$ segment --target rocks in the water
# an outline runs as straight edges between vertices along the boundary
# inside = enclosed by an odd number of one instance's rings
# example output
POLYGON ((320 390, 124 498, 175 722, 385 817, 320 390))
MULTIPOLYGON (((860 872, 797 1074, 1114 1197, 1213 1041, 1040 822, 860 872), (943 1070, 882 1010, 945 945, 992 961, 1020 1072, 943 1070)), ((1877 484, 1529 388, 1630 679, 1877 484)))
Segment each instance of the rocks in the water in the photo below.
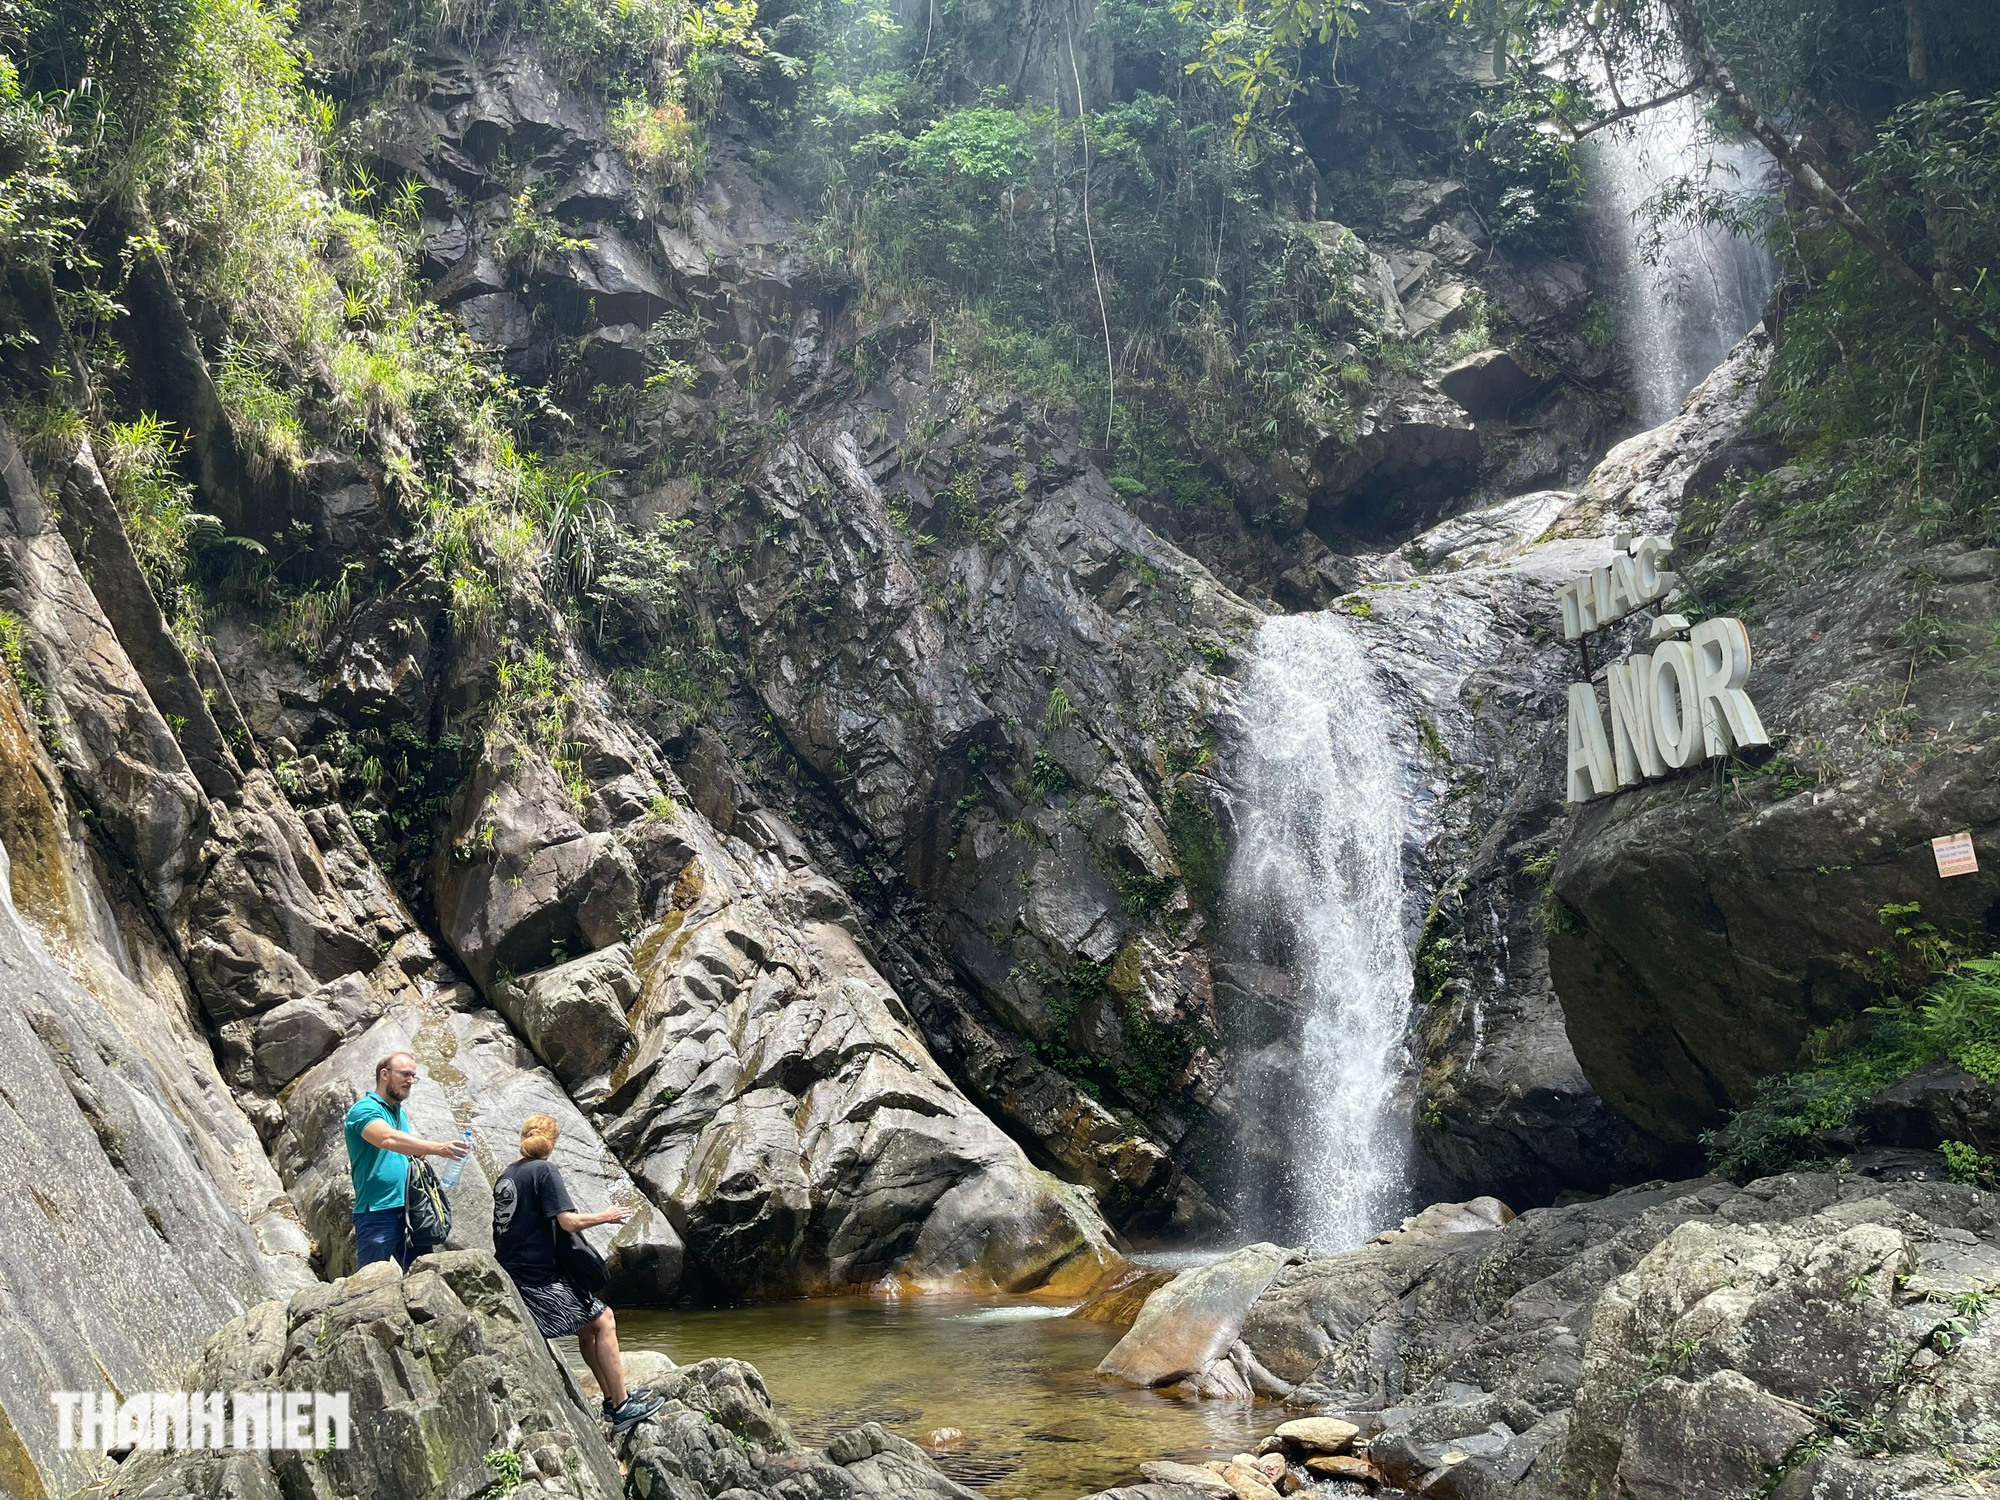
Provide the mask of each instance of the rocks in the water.
POLYGON ((1110 1324, 1129 1328, 1152 1293, 1173 1279, 1176 1273, 1156 1268, 1127 1265, 1118 1268, 1092 1288, 1069 1315, 1080 1320, 1110 1324))
POLYGON ((1300 1259, 1300 1254, 1268 1243, 1244 1248, 1215 1263, 1184 1271, 1149 1296, 1129 1332, 1098 1366, 1100 1373, 1136 1386, 1158 1386, 1195 1376, 1229 1354, 1253 1305, 1280 1272, 1300 1259))
POLYGON ((630 1500, 765 1500, 789 1500, 805 1494, 824 1500, 976 1500, 975 1494, 944 1475, 921 1448, 871 1422, 837 1435, 820 1452, 805 1452, 773 1409, 768 1390, 755 1368, 731 1359, 710 1359, 674 1372, 654 1388, 666 1405, 619 1440, 619 1453, 628 1470, 630 1500))
MULTIPOLYGON (((1588 1203, 1536 1210, 1481 1232, 1399 1236, 1343 1255, 1305 1255, 1280 1268, 1241 1320, 1240 1343, 1294 1390, 1292 1403, 1348 1416, 1305 1418, 1277 1434, 1312 1477, 1388 1484, 1430 1495, 1557 1500, 1593 1493, 1656 1497, 1745 1493, 1946 1496, 1952 1465, 2000 1440, 2000 1404, 1991 1397, 2000 1335, 1984 1301, 2000 1283, 2000 1196, 1951 1185, 1798 1175, 1738 1187, 1710 1180, 1638 1189, 1588 1203), (1314 1433, 1351 1451, 1307 1454, 1314 1433)), ((1249 1482, 1240 1459, 1226 1477, 1238 1491, 1249 1482)))
POLYGON ((346 1448, 140 1452, 119 1469, 106 1491, 107 1500, 177 1500, 188 1495, 233 1495, 252 1500, 305 1493, 328 1500, 462 1500, 515 1474, 537 1494, 587 1500, 619 1500, 626 1488, 593 1414, 585 1409, 522 1305, 509 1277, 487 1253, 462 1250, 423 1257, 404 1277, 391 1262, 378 1263, 345 1280, 301 1290, 286 1304, 265 1303, 220 1329, 188 1376, 191 1390, 270 1389, 348 1393, 351 1443, 346 1448))
POLYGON ((1385 1481, 1385 1477, 1379 1469, 1367 1459, 1350 1454, 1316 1454, 1302 1460, 1304 1469, 1315 1478, 1379 1485, 1385 1481))
POLYGON ((1274 1436, 1287 1446, 1312 1454, 1333 1455, 1347 1452, 1361 1432, 1356 1424, 1341 1419, 1328 1417, 1305 1417, 1282 1423, 1275 1431, 1274 1436))
POLYGON ((1150 1483, 1185 1488, 1219 1500, 1228 1500, 1235 1492, 1220 1475, 1205 1467, 1168 1461, 1154 1461, 1141 1464, 1140 1469, 1141 1476, 1150 1483))
POLYGON ((1214 1466, 1214 1470, 1227 1486, 1237 1500, 1276 1500, 1279 1492, 1270 1475, 1253 1462, 1246 1461, 1248 1455, 1214 1466))

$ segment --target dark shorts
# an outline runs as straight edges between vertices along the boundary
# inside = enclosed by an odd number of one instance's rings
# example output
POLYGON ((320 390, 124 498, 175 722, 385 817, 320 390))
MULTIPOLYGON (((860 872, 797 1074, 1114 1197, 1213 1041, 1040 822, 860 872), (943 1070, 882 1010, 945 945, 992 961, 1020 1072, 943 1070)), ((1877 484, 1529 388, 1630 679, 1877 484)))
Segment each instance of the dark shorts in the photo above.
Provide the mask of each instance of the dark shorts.
POLYGON ((410 1258, 404 1207, 399 1207, 355 1213, 354 1217, 356 1260, 357 1268, 379 1261, 394 1259, 406 1271, 410 1258))
POLYGON ((566 1280, 542 1285, 516 1285, 543 1337, 554 1338, 572 1335, 592 1322, 606 1310, 606 1305, 595 1296, 581 1296, 566 1280))

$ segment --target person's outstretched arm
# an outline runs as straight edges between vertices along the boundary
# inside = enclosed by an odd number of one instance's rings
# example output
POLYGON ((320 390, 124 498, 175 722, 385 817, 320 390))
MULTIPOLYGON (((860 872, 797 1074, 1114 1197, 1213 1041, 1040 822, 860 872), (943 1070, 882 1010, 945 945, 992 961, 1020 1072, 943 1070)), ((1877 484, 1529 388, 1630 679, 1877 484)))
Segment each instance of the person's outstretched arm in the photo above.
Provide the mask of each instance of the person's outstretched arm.
POLYGON ((567 1232, 575 1232, 602 1224, 621 1223, 632 1217, 635 1210, 626 1206, 615 1206, 610 1209, 594 1214, 585 1214, 574 1212, 558 1212, 555 1217, 558 1227, 567 1232))
POLYGON ((463 1139, 450 1142, 431 1141, 396 1129, 381 1119, 372 1119, 361 1130, 362 1139, 375 1148, 414 1157, 443 1156, 456 1159, 466 1155, 469 1147, 463 1139))

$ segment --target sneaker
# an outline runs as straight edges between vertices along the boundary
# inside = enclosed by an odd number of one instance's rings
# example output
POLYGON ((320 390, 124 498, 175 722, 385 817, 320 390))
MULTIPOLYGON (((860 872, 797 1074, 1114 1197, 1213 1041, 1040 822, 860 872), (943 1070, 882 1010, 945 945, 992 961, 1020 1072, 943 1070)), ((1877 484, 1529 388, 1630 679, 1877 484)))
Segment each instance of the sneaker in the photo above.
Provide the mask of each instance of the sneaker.
MULTIPOLYGON (((643 1385, 638 1387, 628 1388, 628 1402, 634 1400, 645 1401, 653 1395, 653 1387, 643 1385)), ((612 1419, 615 1409, 609 1398, 604 1398, 601 1403, 603 1416, 608 1422, 612 1419)))
POLYGON ((625 1403, 606 1416, 616 1434, 622 1434, 660 1410, 664 1404, 663 1399, 650 1393, 641 1396, 635 1393, 629 1395, 625 1403))

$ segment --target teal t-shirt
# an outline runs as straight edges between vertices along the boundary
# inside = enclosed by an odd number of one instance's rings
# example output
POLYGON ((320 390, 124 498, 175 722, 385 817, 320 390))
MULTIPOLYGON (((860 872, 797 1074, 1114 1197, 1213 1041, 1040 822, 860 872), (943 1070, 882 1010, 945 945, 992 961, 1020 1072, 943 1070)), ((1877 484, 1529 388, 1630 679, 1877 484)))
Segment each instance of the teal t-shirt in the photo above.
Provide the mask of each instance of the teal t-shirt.
POLYGON ((365 1094, 345 1113, 344 1133, 351 1166, 355 1214, 405 1206, 408 1158, 400 1153, 374 1147, 362 1138, 362 1131, 371 1120, 383 1120, 396 1130, 407 1133, 410 1129, 402 1107, 393 1109, 373 1091, 365 1094))

